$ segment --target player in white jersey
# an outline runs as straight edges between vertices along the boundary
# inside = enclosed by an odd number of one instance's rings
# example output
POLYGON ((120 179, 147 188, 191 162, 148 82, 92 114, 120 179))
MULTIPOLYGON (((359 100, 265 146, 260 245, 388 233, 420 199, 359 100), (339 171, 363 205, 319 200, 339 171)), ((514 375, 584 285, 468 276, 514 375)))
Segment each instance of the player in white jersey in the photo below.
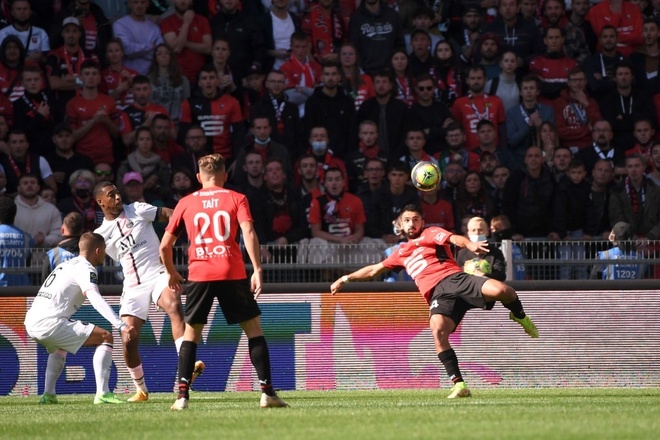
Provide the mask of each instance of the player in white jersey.
POLYGON ((110 369, 112 362, 113 336, 109 331, 91 324, 70 319, 72 315, 76 312, 87 298, 95 309, 116 328, 120 330, 123 338, 130 340, 138 336, 134 327, 122 321, 102 297, 98 288, 98 275, 95 267, 103 263, 105 256, 105 243, 102 236, 92 233, 86 233, 81 236, 79 243, 80 255, 57 266, 45 280, 26 315, 24 323, 28 335, 46 348, 49 353, 46 370, 45 388, 39 403, 46 404, 57 403, 56 390, 56 383, 63 369, 67 353, 76 354, 81 346, 96 346, 93 363, 97 389, 93 404, 114 403, 125 403, 109 391, 110 369))
MULTIPOLYGON (((161 208, 140 202, 124 205, 118 190, 111 182, 104 181, 97 184, 94 190, 94 198, 104 214, 104 222, 95 232, 103 236, 106 242, 107 254, 116 261, 121 263, 124 279, 120 311, 121 320, 137 328, 138 336, 129 340, 123 338, 124 350, 124 359, 137 390, 136 394, 127 401, 132 402, 148 401, 148 391, 145 381, 141 358, 138 350, 140 330, 147 319, 151 302, 168 314, 172 325, 172 334, 178 351, 183 340, 184 327, 183 312, 179 293, 175 292, 168 287, 168 278, 159 256, 160 241, 151 224, 155 221, 167 221, 172 212, 170 208, 161 208)), ((204 364, 198 361, 198 374, 202 374, 199 368, 204 364)))

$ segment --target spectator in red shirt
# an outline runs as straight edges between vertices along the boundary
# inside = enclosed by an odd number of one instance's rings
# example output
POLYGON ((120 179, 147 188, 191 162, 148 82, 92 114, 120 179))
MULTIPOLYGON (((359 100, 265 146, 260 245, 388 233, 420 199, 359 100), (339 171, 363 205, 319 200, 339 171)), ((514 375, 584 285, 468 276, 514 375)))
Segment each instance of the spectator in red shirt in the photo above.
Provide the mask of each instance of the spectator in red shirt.
POLYGON ((113 151, 114 142, 119 138, 119 113, 114 99, 98 91, 98 86, 100 82, 100 69, 94 61, 86 61, 81 65, 80 72, 82 84, 81 94, 70 100, 66 107, 66 118, 73 131, 73 138, 76 145, 76 151, 89 157, 94 163, 103 162, 111 164, 115 162, 113 151))
POLYGON ((123 65, 124 50, 122 41, 116 38, 112 38, 106 47, 106 61, 107 67, 101 71, 101 83, 99 89, 101 92, 109 95, 116 100, 119 109, 123 110, 134 101, 133 92, 131 88, 134 77, 138 75, 137 71, 123 65))
POLYGON ((555 99, 559 96, 560 91, 566 87, 568 76, 568 72, 577 65, 576 61, 566 56, 563 51, 564 43, 564 31, 558 26, 552 25, 547 28, 544 39, 547 50, 545 54, 536 56, 529 62, 529 72, 538 76, 541 81, 540 91, 543 103, 549 102, 555 99))
POLYGON ((192 9, 193 0, 173 0, 175 13, 163 19, 159 25, 165 41, 176 53, 184 75, 192 82, 196 79, 197 73, 206 62, 206 56, 210 54, 212 42, 210 25, 207 18, 195 13, 192 9))
POLYGON ((321 67, 314 59, 309 57, 309 48, 310 50, 309 37, 304 32, 296 31, 290 36, 291 56, 279 69, 286 75, 286 92, 289 102, 299 106, 300 117, 304 116, 304 105, 307 100, 312 94, 321 77, 321 67))
POLYGON ((304 15, 301 25, 302 31, 311 37, 312 46, 311 51, 317 61, 321 63, 330 60, 338 61, 338 57, 339 47, 347 38, 344 20, 339 12, 333 8, 334 0, 319 0, 317 4, 312 4, 308 12, 304 15))
POLYGON ((590 23, 596 35, 600 35, 601 30, 606 26, 614 26, 619 37, 617 46, 617 50, 621 52, 626 57, 635 51, 637 47, 643 44, 642 27, 643 29, 643 17, 639 7, 631 2, 620 0, 604 0, 597 5, 591 7, 586 16, 586 20, 590 23))
MULTIPOLYGON (((131 147, 135 140, 135 130, 141 126, 150 126, 155 116, 159 114, 169 116, 166 109, 162 106, 151 102, 152 90, 150 81, 147 76, 139 75, 133 79, 133 84, 132 88, 134 97, 134 102, 124 109, 121 115, 120 129, 123 141, 126 146, 131 147)), ((171 136, 175 137, 176 133, 173 124, 171 124, 171 136)))
POLYGON ((172 137, 172 122, 166 114, 156 114, 153 118, 151 124, 151 129, 153 134, 154 150, 161 158, 166 163, 171 166, 174 158, 185 153, 184 148, 177 143, 172 137))

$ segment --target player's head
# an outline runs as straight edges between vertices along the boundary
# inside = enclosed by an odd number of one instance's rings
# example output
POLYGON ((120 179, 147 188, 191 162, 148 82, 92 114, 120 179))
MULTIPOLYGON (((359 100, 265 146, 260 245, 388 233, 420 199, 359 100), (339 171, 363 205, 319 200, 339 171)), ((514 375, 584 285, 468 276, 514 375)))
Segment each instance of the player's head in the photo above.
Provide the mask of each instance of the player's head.
POLYGON ((79 244, 80 255, 86 258, 94 266, 102 265, 104 263, 106 246, 104 238, 99 234, 90 232, 86 232, 80 237, 79 244))
POLYGON ((98 205, 102 210, 105 216, 114 216, 113 218, 119 215, 123 210, 123 204, 121 196, 118 189, 112 182, 106 181, 101 181, 94 186, 93 196, 98 205))
POLYGON ((84 232, 85 221, 81 213, 74 211, 66 215, 63 219, 62 223, 61 232, 63 237, 80 237, 84 232))
POLYGON ((408 240, 418 238, 424 228, 425 224, 423 217, 422 209, 415 204, 407 204, 402 210, 396 222, 400 227, 403 234, 408 240))
POLYGON ((212 154, 201 157, 198 161, 198 165, 199 171, 197 175, 198 180, 202 185, 221 186, 225 183, 226 179, 225 164, 225 160, 223 156, 219 154, 212 154))
POLYGON ((0 224, 11 225, 14 223, 15 217, 17 212, 17 208, 15 203, 13 199, 8 197, 0 197, 0 224))

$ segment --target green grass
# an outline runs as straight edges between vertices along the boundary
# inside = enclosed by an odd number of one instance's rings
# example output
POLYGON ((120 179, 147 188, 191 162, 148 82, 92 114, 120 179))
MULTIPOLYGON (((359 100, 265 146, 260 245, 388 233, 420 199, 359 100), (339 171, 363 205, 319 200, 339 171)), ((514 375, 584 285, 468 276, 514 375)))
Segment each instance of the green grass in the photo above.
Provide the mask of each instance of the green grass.
POLYGON ((596 389, 570 389, 475 389, 473 397, 455 400, 445 399, 449 389, 433 390, 282 392, 281 396, 290 403, 291 408, 262 410, 258 407, 259 393, 194 393, 188 411, 174 412, 168 410, 175 398, 174 394, 152 394, 148 403, 113 405, 93 405, 91 395, 59 395, 60 405, 38 406, 38 397, 0 397, 0 438, 15 439, 57 438, 95 440, 104 439, 265 439, 342 439, 535 439, 655 439, 660 437, 660 388, 596 389))

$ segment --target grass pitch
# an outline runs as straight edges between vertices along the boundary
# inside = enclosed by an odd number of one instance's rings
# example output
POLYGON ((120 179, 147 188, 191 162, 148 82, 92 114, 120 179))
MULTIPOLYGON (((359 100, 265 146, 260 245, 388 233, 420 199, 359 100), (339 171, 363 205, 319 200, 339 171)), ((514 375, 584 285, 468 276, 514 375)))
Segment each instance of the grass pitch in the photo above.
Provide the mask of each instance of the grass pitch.
POLYGON ((449 389, 427 390, 285 392, 279 393, 292 407, 281 409, 259 409, 259 393, 192 393, 190 408, 182 413, 168 410, 175 399, 175 394, 151 394, 149 402, 119 405, 92 405, 92 395, 58 395, 60 405, 38 405, 38 397, 0 397, 0 439, 128 439, 338 439, 342 440, 387 439, 660 439, 660 388, 594 389, 475 389, 473 397, 453 400, 445 399, 449 389))

